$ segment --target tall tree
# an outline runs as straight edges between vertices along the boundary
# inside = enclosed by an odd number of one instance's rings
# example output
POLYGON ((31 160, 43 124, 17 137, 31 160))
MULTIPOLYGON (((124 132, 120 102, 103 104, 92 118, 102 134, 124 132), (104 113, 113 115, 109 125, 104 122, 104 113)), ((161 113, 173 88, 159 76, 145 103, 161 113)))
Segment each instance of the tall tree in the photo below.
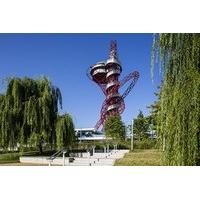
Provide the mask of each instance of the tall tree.
POLYGON ((42 137, 49 146, 55 146, 55 124, 57 119, 58 113, 58 104, 62 105, 62 101, 61 94, 59 89, 51 85, 50 81, 46 77, 35 80, 27 78, 12 78, 8 79, 8 84, 7 89, 5 94, 0 96, 0 122, 0 144, 2 148, 7 149, 9 148, 12 149, 18 145, 22 147, 26 145, 34 147, 38 146, 42 137))
POLYGON ((67 113, 58 117, 58 119, 56 125, 56 145, 58 149, 65 148, 70 148, 73 144, 75 140, 75 133, 73 121, 71 116, 67 113))
POLYGON ((158 111, 158 129, 160 144, 165 146, 164 155, 165 160, 168 165, 199 165, 200 157, 200 34, 156 34, 154 37, 152 56, 152 62, 154 67, 155 63, 156 57, 160 59, 162 68, 164 73, 163 84, 162 82, 160 93, 160 108, 158 111))
POLYGON ((133 131, 136 136, 139 140, 141 140, 148 137, 148 136, 147 132, 149 128, 149 124, 147 118, 145 118, 142 112, 143 111, 139 111, 139 113, 136 119, 134 119, 133 124, 133 131))
POLYGON ((104 128, 105 128, 105 133, 107 138, 111 138, 116 141, 120 141, 125 139, 125 126, 123 122, 121 120, 120 116, 116 115, 117 116, 111 116, 106 120, 104 128))

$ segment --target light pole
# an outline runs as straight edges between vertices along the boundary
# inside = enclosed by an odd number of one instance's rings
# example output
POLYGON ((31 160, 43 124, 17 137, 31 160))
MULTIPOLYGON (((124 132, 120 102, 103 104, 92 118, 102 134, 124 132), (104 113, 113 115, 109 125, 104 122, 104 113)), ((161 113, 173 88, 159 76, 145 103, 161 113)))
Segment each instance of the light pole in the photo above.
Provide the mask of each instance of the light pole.
POLYGON ((134 120, 132 120, 131 131, 132 135, 131 136, 131 151, 133 151, 133 126, 134 120))
POLYGON ((64 151, 63 151, 63 166, 65 166, 65 154, 68 152, 64 151))

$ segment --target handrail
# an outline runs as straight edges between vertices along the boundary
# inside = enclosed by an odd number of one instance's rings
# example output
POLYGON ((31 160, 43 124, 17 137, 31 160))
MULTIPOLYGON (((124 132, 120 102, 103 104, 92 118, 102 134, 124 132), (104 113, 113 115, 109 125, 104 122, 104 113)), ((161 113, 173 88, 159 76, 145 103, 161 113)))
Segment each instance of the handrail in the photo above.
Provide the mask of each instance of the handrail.
MULTIPOLYGON (((49 160, 49 164, 50 166, 54 159, 55 159, 62 154, 63 154, 63 160, 66 160, 65 159, 65 153, 67 153, 67 150, 66 149, 62 149, 58 151, 51 156, 46 159, 49 160)), ((94 145, 92 146, 86 150, 88 151, 86 152, 91 152, 95 147, 94 145)), ((70 155, 69 158, 70 159, 74 159, 75 156, 76 158, 76 153, 73 153, 73 157, 72 155, 68 154, 70 155)), ((62 161, 64 162, 66 161, 64 161, 62 161)))
POLYGON ((47 159, 47 160, 51 160, 52 161, 63 153, 67 151, 64 149, 58 151, 48 158, 47 159))

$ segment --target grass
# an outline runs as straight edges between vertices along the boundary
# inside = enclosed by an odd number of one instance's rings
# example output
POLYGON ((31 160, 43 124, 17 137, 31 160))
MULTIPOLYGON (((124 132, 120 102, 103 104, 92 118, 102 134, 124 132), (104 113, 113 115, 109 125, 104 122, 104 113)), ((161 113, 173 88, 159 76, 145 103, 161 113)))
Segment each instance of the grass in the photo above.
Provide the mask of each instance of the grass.
POLYGON ((20 154, 18 153, 3 153, 5 154, 0 154, 0 164, 11 163, 15 163, 19 162, 19 160, 20 154))
POLYGON ((0 162, 0 166, 48 166, 48 164, 42 164, 28 163, 23 163, 18 162, 14 163, 5 163, 1 164, 0 162))
POLYGON ((11 165, 13 163, 20 163, 19 161, 19 157, 22 156, 49 156, 54 155, 52 154, 56 152, 54 151, 44 151, 42 155, 37 151, 32 151, 30 152, 26 152, 22 153, 18 152, 12 153, 14 152, 4 153, 0 153, 0 162, 1 166, 3 164, 7 165, 7 164, 11 165))
POLYGON ((124 157, 125 158, 119 159, 115 162, 115 166, 163 166, 164 164, 162 161, 161 154, 162 153, 155 149, 137 149, 139 150, 135 150, 132 152, 127 153, 124 157))
MULTIPOLYGON (((115 166, 163 166, 164 164, 162 161, 161 154, 162 153, 155 149, 138 149, 128 153, 122 159, 118 159, 115 163, 115 166)), ((10 166, 14 165, 15 166, 22 166, 25 164, 20 164, 19 161, 20 153, 3 153, 5 154, 0 154, 0 165, 10 166)), ((39 153, 37 152, 27 152, 22 155, 33 156, 40 156, 38 155, 39 153)), ((44 154, 48 155, 52 155, 52 152, 45 152, 44 154)), ((32 163, 31 166, 33 166, 32 163)))

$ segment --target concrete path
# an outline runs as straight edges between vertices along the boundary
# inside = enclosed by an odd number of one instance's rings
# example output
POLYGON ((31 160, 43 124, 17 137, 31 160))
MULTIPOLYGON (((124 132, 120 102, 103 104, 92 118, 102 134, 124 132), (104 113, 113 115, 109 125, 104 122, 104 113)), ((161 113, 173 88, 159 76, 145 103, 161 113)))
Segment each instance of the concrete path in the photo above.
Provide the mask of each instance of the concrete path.
MULTIPOLYGON (((114 151, 114 150, 108 153, 96 153, 92 156, 88 156, 90 155, 86 153, 83 154, 81 158, 75 157, 75 160, 71 163, 69 163, 69 158, 67 157, 66 156, 65 160, 61 157, 59 157, 55 159, 51 162, 51 165, 56 165, 75 166, 113 166, 115 162, 116 158, 117 159, 123 158, 125 154, 129 152, 129 150, 120 150, 114 151)), ((20 157, 20 161, 21 163, 38 164, 49 164, 50 162, 48 159, 48 157, 27 157, 23 156, 25 157, 20 157)))

